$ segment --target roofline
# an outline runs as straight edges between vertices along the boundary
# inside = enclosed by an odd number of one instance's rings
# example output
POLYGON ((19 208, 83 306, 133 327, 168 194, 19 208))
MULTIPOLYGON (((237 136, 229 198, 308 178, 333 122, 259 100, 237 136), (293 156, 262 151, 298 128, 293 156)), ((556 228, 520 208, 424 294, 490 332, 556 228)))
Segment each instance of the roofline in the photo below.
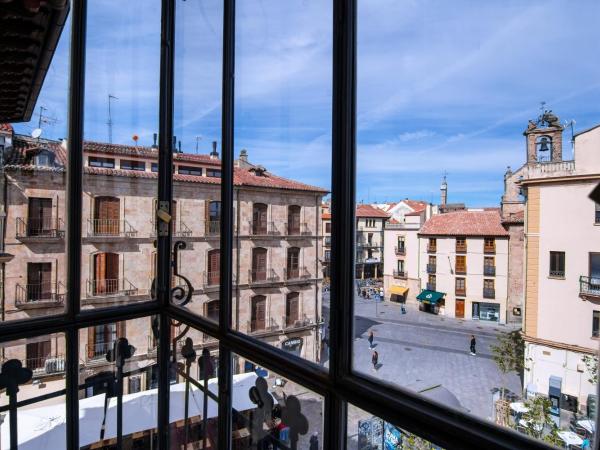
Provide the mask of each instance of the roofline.
POLYGON ((422 233, 420 232, 416 234, 420 237, 422 236, 437 237, 455 237, 459 236, 470 237, 482 237, 480 238, 490 237, 509 238, 510 236, 508 232, 502 235, 493 233, 489 234, 481 234, 457 233, 451 234, 445 233, 447 234, 435 233, 422 233))
POLYGON ((595 174, 571 175, 564 176, 543 178, 524 179, 517 183, 522 185, 541 184, 552 183, 567 182, 571 182, 595 180, 600 179, 600 173, 595 174))
POLYGON ((574 138, 600 127, 600 123, 597 124, 573 134, 573 138, 574 138))

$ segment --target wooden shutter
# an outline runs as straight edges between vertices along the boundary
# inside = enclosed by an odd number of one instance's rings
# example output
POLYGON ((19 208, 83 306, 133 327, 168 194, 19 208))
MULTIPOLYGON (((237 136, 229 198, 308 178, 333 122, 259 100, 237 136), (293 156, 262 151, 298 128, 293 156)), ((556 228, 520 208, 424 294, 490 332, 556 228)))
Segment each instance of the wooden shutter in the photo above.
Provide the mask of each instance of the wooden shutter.
POLYGON ((219 284, 220 278, 220 250, 211 250, 208 254, 208 281, 209 285, 219 284))
POLYGON ((267 253, 267 250, 263 248, 254 248, 253 251, 253 259, 252 263, 253 275, 253 280, 256 281, 266 280, 267 253))
POLYGON ((93 294, 103 294, 106 290, 106 253, 99 253, 94 256, 94 273, 93 294))
POLYGON ((252 330, 260 330, 265 329, 266 311, 266 296, 259 295, 252 298, 252 330))
POLYGON ((119 235, 120 209, 120 199, 113 197, 97 197, 95 200, 95 216, 94 231, 99 234, 112 235, 119 235))
POLYGON ((88 359, 92 359, 94 356, 95 333, 95 327, 91 327, 87 328, 87 353, 88 359))
POLYGON ((267 206, 263 204, 254 204, 253 219, 253 234, 267 234, 267 206))
POLYGON ((29 198, 28 225, 28 235, 33 236, 47 233, 52 230, 52 199, 48 198, 29 198))
POLYGON ((299 278, 299 248, 293 247, 288 249, 287 266, 288 278, 299 278))
POLYGON ((126 337, 126 321, 121 321, 116 324, 116 334, 117 338, 126 337))
POLYGON ((288 207, 288 234, 300 234, 300 206, 293 205, 288 207))
POLYGON ((299 292, 288 293, 286 299, 286 317, 287 325, 292 325, 299 320, 299 292))
POLYGON ((106 288, 107 292, 112 293, 119 291, 119 255, 115 253, 106 253, 106 260, 105 258, 106 266, 105 272, 106 276, 106 288))

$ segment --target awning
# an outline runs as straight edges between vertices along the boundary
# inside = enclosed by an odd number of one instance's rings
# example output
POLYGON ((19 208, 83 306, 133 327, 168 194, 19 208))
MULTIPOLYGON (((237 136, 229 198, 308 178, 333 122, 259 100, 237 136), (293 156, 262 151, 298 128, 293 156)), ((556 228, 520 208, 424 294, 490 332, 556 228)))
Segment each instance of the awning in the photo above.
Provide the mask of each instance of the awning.
POLYGON ((423 290, 416 298, 424 303, 428 303, 434 305, 438 303, 443 298, 445 294, 440 292, 427 290, 423 290))
POLYGON ((405 295, 409 288, 401 286, 397 286, 393 285, 394 286, 390 286, 390 292, 391 294, 400 295, 405 295))

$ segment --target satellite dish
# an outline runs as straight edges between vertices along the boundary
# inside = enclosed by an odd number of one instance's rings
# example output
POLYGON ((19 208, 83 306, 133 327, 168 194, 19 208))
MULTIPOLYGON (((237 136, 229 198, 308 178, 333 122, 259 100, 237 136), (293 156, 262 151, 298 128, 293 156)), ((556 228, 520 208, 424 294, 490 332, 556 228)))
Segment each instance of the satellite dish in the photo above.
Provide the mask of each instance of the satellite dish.
POLYGON ((37 128, 33 130, 31 134, 32 138, 39 138, 42 134, 42 130, 41 128, 37 128))

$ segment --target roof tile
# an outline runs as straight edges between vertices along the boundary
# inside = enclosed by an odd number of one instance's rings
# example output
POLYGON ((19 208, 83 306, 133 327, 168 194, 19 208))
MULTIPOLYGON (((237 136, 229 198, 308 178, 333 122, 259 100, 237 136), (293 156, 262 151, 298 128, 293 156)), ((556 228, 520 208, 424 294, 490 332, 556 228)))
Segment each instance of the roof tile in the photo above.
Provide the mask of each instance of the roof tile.
POLYGON ((420 235, 463 236, 496 236, 501 237, 508 236, 508 232, 502 227, 500 215, 498 211, 460 211, 441 214, 432 216, 421 228, 420 235))

